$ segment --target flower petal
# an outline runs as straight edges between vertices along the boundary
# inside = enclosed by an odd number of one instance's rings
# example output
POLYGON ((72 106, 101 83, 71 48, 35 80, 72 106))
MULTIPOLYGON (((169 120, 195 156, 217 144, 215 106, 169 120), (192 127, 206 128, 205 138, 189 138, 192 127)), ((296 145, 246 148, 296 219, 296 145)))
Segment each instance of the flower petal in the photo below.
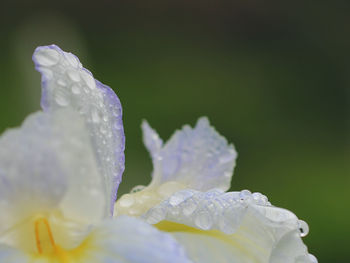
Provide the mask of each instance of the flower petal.
POLYGON ((0 262, 9 263, 29 263, 31 258, 20 251, 16 249, 3 245, 0 244, 0 262))
POLYGON ((92 231, 88 237, 89 242, 87 246, 87 253, 82 261, 85 263, 93 263, 98 262, 105 263, 109 262, 132 263, 161 263, 165 262, 170 263, 188 263, 192 262, 187 257, 184 250, 171 235, 162 232, 151 226, 139 219, 123 216, 113 220, 106 220, 102 224, 92 231))
POLYGON ((225 138, 218 134, 213 127, 211 127, 207 118, 204 117, 199 119, 196 125, 193 129, 188 126, 184 126, 182 130, 176 132, 166 144, 162 147, 162 141, 154 130, 145 122, 142 125, 144 136, 144 142, 152 157, 154 166, 152 185, 159 185, 171 181, 175 181, 193 189, 205 191, 215 187, 224 190, 228 190, 229 188, 237 154, 233 146, 228 144, 225 138))
POLYGON ((77 112, 84 118, 93 146, 98 162, 100 172, 105 178, 106 193, 108 193, 110 213, 111 213, 116 197, 116 193, 124 168, 124 147, 125 141, 122 120, 122 110, 120 102, 115 93, 107 86, 94 79, 92 75, 87 69, 83 68, 77 57, 70 53, 63 52, 59 47, 53 45, 40 47, 35 50, 33 57, 37 70, 42 74, 42 99, 41 103, 45 112, 52 112, 64 108, 69 108, 77 112))
POLYGON ((51 114, 40 112, 28 117, 21 128, 9 130, 0 137, 0 237, 3 232, 20 223, 28 218, 39 214, 44 215, 58 209, 65 218, 85 223, 94 223, 103 218, 106 212, 106 198, 104 192, 103 180, 98 173, 97 164, 91 146, 89 136, 86 132, 84 122, 78 114, 69 110, 62 110, 51 114))
POLYGON ((156 224, 160 230, 171 232, 178 241, 185 246, 191 258, 196 262, 267 262, 271 263, 284 262, 312 262, 305 246, 301 240, 299 229, 301 221, 291 212, 284 209, 271 206, 266 197, 258 193, 251 194, 247 189, 240 192, 225 192, 213 189, 207 192, 201 192, 193 190, 185 190, 179 191, 157 206, 149 210, 143 217, 151 224, 156 224))

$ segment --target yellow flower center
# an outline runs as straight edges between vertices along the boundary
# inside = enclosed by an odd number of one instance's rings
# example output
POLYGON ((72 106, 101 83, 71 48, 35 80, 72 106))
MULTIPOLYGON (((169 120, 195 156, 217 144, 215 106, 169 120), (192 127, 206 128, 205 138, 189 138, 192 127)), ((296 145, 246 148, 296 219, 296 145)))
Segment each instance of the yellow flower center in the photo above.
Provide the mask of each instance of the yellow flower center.
POLYGON ((55 243, 55 240, 49 223, 47 219, 43 217, 35 220, 34 223, 34 229, 37 252, 33 257, 39 259, 46 259, 48 262, 71 263, 75 262, 81 258, 87 245, 88 240, 85 240, 82 244, 75 248, 70 250, 65 249, 55 243))
POLYGON ((46 218, 40 218, 35 221, 35 232, 36 244, 39 254, 51 254, 55 252, 56 251, 56 247, 54 239, 48 222, 46 218))

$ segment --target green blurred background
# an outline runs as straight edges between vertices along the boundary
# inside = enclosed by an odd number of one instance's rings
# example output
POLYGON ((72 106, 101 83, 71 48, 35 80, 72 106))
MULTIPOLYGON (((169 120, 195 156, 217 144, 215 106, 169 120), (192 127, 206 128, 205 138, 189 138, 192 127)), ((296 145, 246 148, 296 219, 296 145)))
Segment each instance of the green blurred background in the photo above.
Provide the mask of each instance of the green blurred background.
POLYGON ((27 114, 39 109, 40 91, 40 79, 31 62, 31 56, 35 46, 55 43, 65 50, 75 53, 97 78, 115 90, 123 103, 126 140, 126 169, 119 193, 125 193, 137 184, 148 184, 152 168, 150 159, 142 144, 140 127, 141 119, 146 118, 165 140, 177 129, 188 123, 193 125, 198 117, 206 115, 221 134, 234 143, 239 153, 239 157, 232 184, 232 190, 248 189, 265 193, 273 204, 288 208, 310 224, 310 233, 304 240, 313 254, 322 262, 348 262, 350 228, 349 189, 350 185, 349 172, 349 115, 350 1, 324 1, 314 2, 241 0, 237 1, 202 0, 96 1, 49 1, 2 1, 0 12, 0 81, 0 130, 19 125, 27 114))

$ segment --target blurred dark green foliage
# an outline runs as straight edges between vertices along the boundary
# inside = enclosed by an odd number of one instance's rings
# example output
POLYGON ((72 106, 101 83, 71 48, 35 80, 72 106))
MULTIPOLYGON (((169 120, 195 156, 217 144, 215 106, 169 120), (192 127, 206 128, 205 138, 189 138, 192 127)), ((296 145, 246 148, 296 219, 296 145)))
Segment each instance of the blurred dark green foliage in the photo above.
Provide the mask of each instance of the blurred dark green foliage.
POLYGON ((350 30, 349 1, 326 1, 315 3, 244 1, 183 1, 79 1, 49 3, 38 1, 16 1, 4 3, 0 12, 1 53, 0 68, 1 85, 0 92, 0 130, 20 124, 27 114, 39 108, 39 76, 29 62, 35 46, 54 43, 80 56, 83 64, 93 72, 96 78, 115 89, 123 104, 126 139, 126 169, 119 193, 125 193, 137 184, 146 184, 150 181, 151 161, 142 144, 140 128, 141 119, 146 118, 165 140, 173 131, 188 123, 193 125, 198 117, 206 115, 221 134, 234 143, 239 153, 239 157, 232 184, 232 190, 248 189, 265 193, 273 204, 287 208, 309 223, 311 233, 304 239, 311 253, 315 254, 321 262, 347 262, 350 213, 347 202, 349 185, 349 92, 350 30), (29 100, 30 94, 34 94, 34 102, 29 100), (25 74, 21 60, 25 61, 25 74))

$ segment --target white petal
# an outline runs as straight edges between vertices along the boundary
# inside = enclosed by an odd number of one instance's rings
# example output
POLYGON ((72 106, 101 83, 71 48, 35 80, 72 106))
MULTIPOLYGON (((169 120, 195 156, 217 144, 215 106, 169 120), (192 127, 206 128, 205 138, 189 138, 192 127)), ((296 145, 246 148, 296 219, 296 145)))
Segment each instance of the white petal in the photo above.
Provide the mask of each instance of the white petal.
POLYGON ((212 188, 219 188, 225 191, 229 189, 237 154, 232 144, 228 145, 226 139, 217 133, 213 127, 211 127, 207 118, 200 118, 193 129, 188 126, 184 126, 182 130, 176 132, 166 144, 161 148, 162 143, 155 131, 151 129, 147 123, 142 124, 144 135, 144 141, 152 156, 154 165, 153 178, 151 185, 159 185, 171 181, 175 181, 193 189, 205 191, 212 188))
POLYGON ((64 108, 68 108, 77 112, 84 118, 99 166, 100 174, 105 176, 105 181, 106 193, 109 199, 109 212, 111 212, 116 198, 116 193, 124 168, 124 135, 122 121, 122 109, 119 99, 111 89, 93 78, 92 74, 87 70, 83 68, 77 57, 70 53, 64 52, 54 45, 37 48, 33 56, 36 68, 42 75, 42 83, 43 93, 41 103, 44 111, 51 112, 64 108))
POLYGON ((0 262, 5 263, 29 263, 31 262, 29 257, 20 251, 16 249, 3 245, 0 244, 0 262))
POLYGON ((104 221, 101 225, 92 231, 88 237, 90 241, 87 249, 88 253, 83 261, 85 263, 94 263, 98 262, 103 263, 111 262, 120 263, 179 263, 190 263, 191 261, 187 258, 184 250, 171 235, 162 232, 142 221, 138 219, 127 217, 118 217, 117 219, 104 221))
POLYGON ((181 244, 185 246, 191 258, 196 262, 241 262, 266 262, 273 263, 282 262, 286 263, 303 262, 310 262, 306 247, 301 240, 299 229, 299 220, 291 211, 271 206, 266 197, 258 193, 252 194, 246 190, 239 192, 224 192, 216 189, 205 192, 201 192, 193 190, 183 190, 176 193, 159 205, 149 210, 143 217, 151 224, 156 224, 162 230, 171 232, 181 244), (173 223, 176 223, 174 228, 173 223))
POLYGON ((104 192, 103 178, 99 175, 96 163, 84 122, 75 112, 62 110, 53 114, 43 113, 37 113, 28 117, 21 128, 10 130, 0 137, 0 236, 6 230, 32 216, 49 213, 55 210, 59 210, 65 218, 85 223, 97 222, 104 217, 106 209, 106 198, 104 192))
POLYGON ((154 161, 155 159, 156 161, 157 156, 161 149, 163 145, 163 141, 162 140, 154 129, 151 128, 147 121, 144 120, 141 125, 143 133, 143 140, 145 145, 147 149, 150 153, 154 161))

